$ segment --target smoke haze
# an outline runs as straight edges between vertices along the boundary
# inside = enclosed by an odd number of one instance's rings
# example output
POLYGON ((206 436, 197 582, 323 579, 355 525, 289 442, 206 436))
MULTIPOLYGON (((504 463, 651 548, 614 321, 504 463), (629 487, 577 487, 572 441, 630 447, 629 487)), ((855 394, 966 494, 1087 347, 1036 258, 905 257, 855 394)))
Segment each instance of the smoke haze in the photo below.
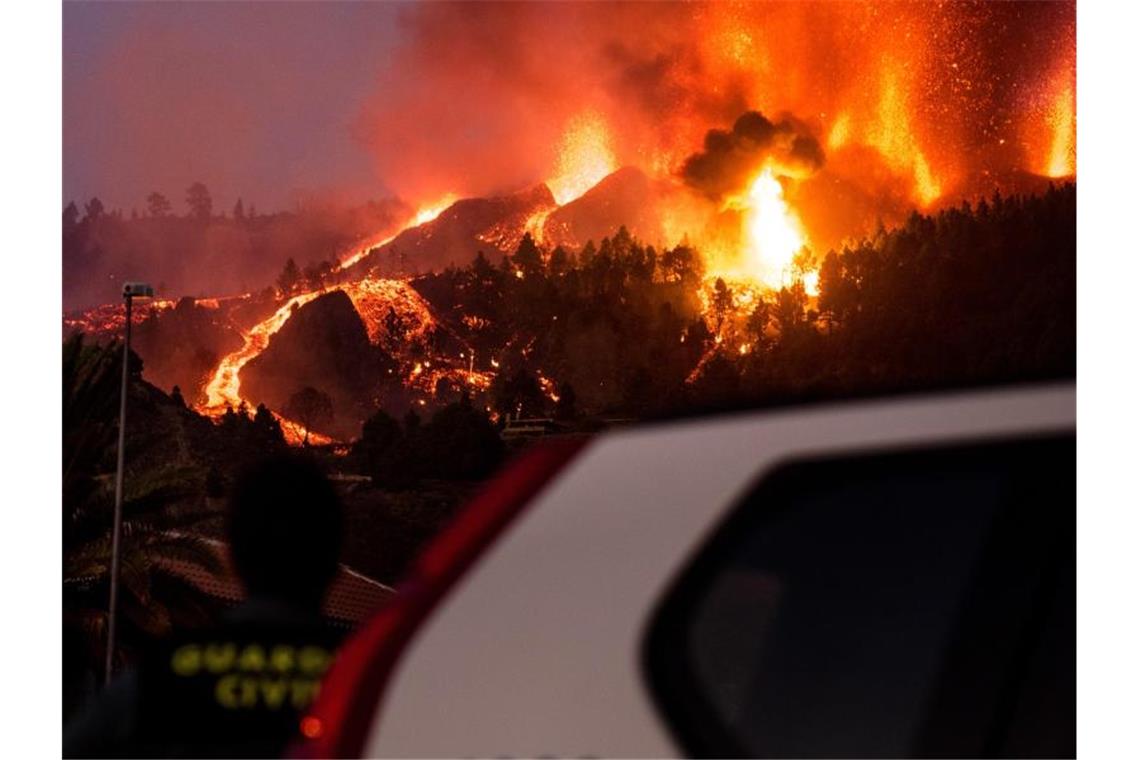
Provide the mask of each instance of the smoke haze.
MULTIPOLYGON (((65 4, 64 202, 99 195, 107 207, 144 211, 146 194, 158 189, 184 214, 185 187, 200 180, 214 193, 215 209, 226 213, 239 195, 263 212, 315 204, 336 207, 394 195, 416 209, 448 197, 499 195, 551 179, 565 166, 591 167, 590 183, 565 181, 563 187, 589 187, 601 167, 631 166, 711 202, 738 189, 760 162, 771 158, 789 178, 788 197, 803 218, 812 248, 825 249, 918 209, 929 210, 1001 188, 1024 189, 1023 177, 1074 175, 1075 5, 1069 2, 853 3, 722 3, 399 4, 395 3, 65 4), (565 155, 573 150, 604 151, 604 161, 565 155)), ((677 236, 690 230, 674 218, 665 222, 677 236)))

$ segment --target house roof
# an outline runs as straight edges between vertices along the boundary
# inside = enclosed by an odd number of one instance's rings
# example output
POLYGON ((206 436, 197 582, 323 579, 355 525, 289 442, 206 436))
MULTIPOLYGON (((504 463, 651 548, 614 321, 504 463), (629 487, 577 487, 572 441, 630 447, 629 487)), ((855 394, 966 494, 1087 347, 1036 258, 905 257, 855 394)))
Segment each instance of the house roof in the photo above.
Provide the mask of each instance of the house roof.
MULTIPOLYGON (((394 589, 340 564, 323 602, 322 611, 324 616, 336 622, 354 626, 369 617, 387 602, 395 593, 394 589)), ((165 557, 158 561, 167 570, 185 579, 205 593, 227 604, 236 604, 245 599, 245 592, 233 571, 226 543, 216 539, 206 539, 206 543, 214 550, 222 567, 222 572, 216 575, 197 564, 173 557, 165 557)))

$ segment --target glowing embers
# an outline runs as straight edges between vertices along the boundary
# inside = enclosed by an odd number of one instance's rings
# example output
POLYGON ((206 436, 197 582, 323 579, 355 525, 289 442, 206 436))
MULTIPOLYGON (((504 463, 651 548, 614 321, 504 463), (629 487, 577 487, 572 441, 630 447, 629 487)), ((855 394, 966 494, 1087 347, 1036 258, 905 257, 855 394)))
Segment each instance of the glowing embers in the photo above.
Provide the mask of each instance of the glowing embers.
MULTIPOLYGON (((125 309, 121 302, 96 307, 64 316, 63 323, 67 333, 81 332, 94 336, 107 336, 118 339, 122 337, 125 320, 125 309)), ((175 308, 176 302, 168 299, 154 299, 140 302, 133 305, 132 318, 132 325, 139 325, 155 314, 175 308)))
POLYGON ((946 178, 937 175, 915 132, 916 119, 912 95, 907 89, 911 78, 906 67, 888 59, 883 62, 876 85, 870 83, 861 101, 850 105, 836 115, 828 130, 826 143, 830 161, 837 161, 842 167, 847 161, 840 152, 845 149, 855 149, 853 155, 858 155, 858 148, 863 145, 877 152, 890 172, 909 186, 905 191, 916 205, 927 208, 942 196, 946 178))
POLYGON ((348 295, 366 327, 370 341, 383 347, 390 352, 397 352, 411 343, 423 340, 436 327, 436 323, 426 302, 413 287, 403 280, 374 278, 370 277, 360 281, 336 286, 348 295))
POLYGON ((878 107, 875 121, 870 127, 866 136, 867 142, 880 152, 889 166, 896 172, 911 175, 913 182, 913 196, 920 206, 927 207, 941 196, 941 184, 932 171, 925 155, 918 144, 912 124, 912 108, 907 92, 903 89, 901 72, 905 67, 886 65, 881 75, 878 107))
POLYGON ((587 111, 571 120, 564 134, 560 145, 553 178, 546 183, 560 206, 579 197, 617 168, 617 162, 611 147, 610 135, 604 118, 596 111, 587 111))

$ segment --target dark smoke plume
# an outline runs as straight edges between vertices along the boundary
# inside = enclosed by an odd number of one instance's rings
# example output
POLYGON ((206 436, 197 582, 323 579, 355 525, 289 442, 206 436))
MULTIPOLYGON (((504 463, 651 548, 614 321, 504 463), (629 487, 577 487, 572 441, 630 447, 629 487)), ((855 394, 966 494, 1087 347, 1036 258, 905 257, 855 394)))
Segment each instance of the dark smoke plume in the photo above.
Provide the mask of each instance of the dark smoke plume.
POLYGON ((689 186, 713 200, 718 200, 741 191, 764 165, 771 162, 780 174, 806 178, 823 167, 825 159, 821 145, 804 125, 788 116, 774 123, 757 111, 748 111, 737 119, 731 131, 711 129, 705 137, 703 151, 692 155, 684 162, 680 174, 689 186))

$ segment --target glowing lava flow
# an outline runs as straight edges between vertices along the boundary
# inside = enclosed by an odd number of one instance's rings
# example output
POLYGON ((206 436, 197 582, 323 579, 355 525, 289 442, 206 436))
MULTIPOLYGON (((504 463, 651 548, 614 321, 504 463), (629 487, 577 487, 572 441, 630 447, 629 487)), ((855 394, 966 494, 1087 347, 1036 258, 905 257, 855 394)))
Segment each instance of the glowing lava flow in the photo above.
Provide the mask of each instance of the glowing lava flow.
POLYGON ((339 263, 338 269, 342 271, 351 267, 370 253, 373 249, 385 245, 393 240, 397 236, 395 234, 382 238, 377 237, 371 239, 339 263))
MULTIPOLYGON (((457 200, 457 196, 449 193, 435 203, 420 207, 406 225, 400 229, 400 232, 419 226, 435 219, 457 200)), ((342 271, 350 268, 370 253, 374 249, 384 246, 396 238, 399 232, 385 237, 375 236, 371 238, 338 264, 338 269, 342 271)))
POLYGON ((418 210, 410 226, 415 227, 434 220, 444 211, 456 202, 459 198, 454 194, 450 193, 434 203, 423 206, 418 210))
MULTIPOLYGON (((320 289, 291 297, 269 317, 243 333, 244 343, 241 349, 223 357, 205 389, 206 403, 199 411, 216 417, 224 413, 227 406, 234 409, 245 401, 241 394, 240 372, 248 362, 265 350, 274 334, 278 332, 298 308, 322 295, 341 289, 350 299, 365 324, 370 340, 395 353, 402 346, 425 340, 429 332, 439 327, 426 302, 407 282, 389 279, 366 278, 357 282, 330 285, 320 289), (400 325, 399 335, 388 335, 388 319, 400 325)), ((287 440, 295 444, 304 440, 305 428, 297 423, 275 414, 282 424, 287 440)), ((489 385, 491 378, 472 373, 454 373, 469 385, 483 389, 489 385)), ((317 445, 334 442, 330 438, 310 431, 309 442, 317 445)), ((434 375, 433 382, 426 390, 434 388, 434 375)))
MULTIPOLYGON (((413 291, 402 283, 369 278, 355 283, 333 285, 291 297, 269 317, 243 333, 244 344, 240 349, 223 357, 205 388, 206 402, 200 411, 215 417, 224 413, 226 408, 238 408, 244 401, 240 393, 240 370, 266 348, 271 337, 279 331, 296 309, 322 295, 338 288, 344 290, 365 319, 371 340, 378 341, 380 318, 388 313, 376 303, 381 300, 384 305, 400 305, 400 311, 411 311, 422 317, 413 328, 418 336, 434 325, 430 312, 418 297, 409 296, 413 291), (379 316, 372 313, 380 309, 379 316)), ((448 194, 437 202, 421 207, 405 229, 422 225, 434 219, 455 202, 456 196, 448 194)), ((396 234, 383 238, 375 236, 339 263, 338 269, 342 271, 354 265, 376 248, 394 240, 396 234)), ((298 443, 305 438, 305 428, 275 413, 291 443, 298 443)), ((311 443, 320 444, 333 442, 331 438, 310 432, 308 438, 311 443)))
POLYGON ((294 309, 314 299, 325 291, 315 291, 292 297, 267 319, 259 323, 243 334, 245 342, 241 349, 222 358, 214 374, 205 389, 207 399, 205 411, 214 415, 221 413, 226 406, 235 407, 241 404, 239 372, 246 364, 266 348, 271 336, 281 328, 291 315, 294 309))

